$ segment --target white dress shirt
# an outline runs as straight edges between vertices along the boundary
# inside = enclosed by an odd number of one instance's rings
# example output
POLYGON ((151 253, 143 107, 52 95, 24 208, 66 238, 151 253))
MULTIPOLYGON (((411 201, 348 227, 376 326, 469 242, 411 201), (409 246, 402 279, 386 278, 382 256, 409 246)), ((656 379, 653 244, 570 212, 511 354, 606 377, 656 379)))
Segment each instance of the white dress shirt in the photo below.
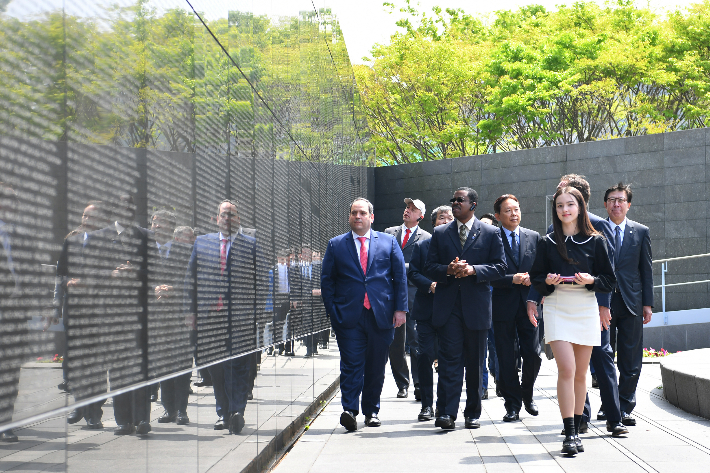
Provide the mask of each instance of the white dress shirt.
POLYGON ((223 235, 222 232, 219 232, 218 236, 220 244, 220 251, 221 249, 221 244, 223 239, 227 238, 226 249, 226 254, 229 255, 232 243, 233 243, 237 235, 239 233, 241 233, 241 227, 240 227, 239 232, 233 234, 228 238, 223 235))
POLYGON ((156 245, 162 257, 167 258, 169 257, 169 255, 171 248, 173 240, 171 240, 166 243, 162 245, 156 241, 156 245), (163 248, 165 248, 165 252, 163 255, 163 248))
POLYGON ((624 234, 627 221, 626 217, 622 222, 621 224, 617 225, 612 221, 610 220, 609 222, 611 225, 612 234, 616 235, 616 227, 620 227, 620 245, 623 245, 624 234))
MULTIPOLYGON (((359 259, 360 251, 360 247, 361 243, 359 239, 357 238, 361 238, 361 236, 356 234, 353 230, 352 233, 354 240, 356 248, 356 254, 359 259)), ((369 258, 369 250, 371 234, 371 230, 367 230, 369 231, 364 235, 363 235, 366 239, 364 242, 366 251, 369 258)))
MULTIPOLYGON (((406 232, 408 228, 405 224, 402 224, 401 228, 402 230, 399 243, 401 248, 403 244, 405 236, 406 236, 406 232)), ((416 233, 418 229, 418 225, 415 226, 409 229, 410 231, 409 238, 410 238, 416 233)))
POLYGON ((474 219, 476 217, 472 216, 467 222, 463 223, 457 219, 456 221, 457 223, 457 229, 460 233, 461 226, 465 224, 469 233, 470 233, 474 219))

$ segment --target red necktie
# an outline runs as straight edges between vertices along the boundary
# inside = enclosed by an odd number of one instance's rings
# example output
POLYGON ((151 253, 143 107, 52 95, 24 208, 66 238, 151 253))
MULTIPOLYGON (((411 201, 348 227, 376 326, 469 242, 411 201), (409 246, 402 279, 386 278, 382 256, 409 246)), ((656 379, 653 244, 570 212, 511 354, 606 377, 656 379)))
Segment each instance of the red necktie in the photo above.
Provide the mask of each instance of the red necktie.
POLYGON ((226 268, 227 258, 227 244, 228 240, 226 239, 222 239, 221 241, 220 256, 220 264, 221 274, 223 275, 226 268))
POLYGON ((406 233, 401 246, 403 248, 405 247, 408 241, 411 231, 408 227, 406 230, 406 233))
MULTIPOLYGON (((360 247, 360 263, 362 268, 363 274, 366 275, 368 256, 367 250, 365 245, 366 237, 358 237, 358 241, 359 239, 361 244, 360 247)), ((364 307, 367 309, 371 309, 371 305, 367 294, 366 292, 364 302, 364 307)))

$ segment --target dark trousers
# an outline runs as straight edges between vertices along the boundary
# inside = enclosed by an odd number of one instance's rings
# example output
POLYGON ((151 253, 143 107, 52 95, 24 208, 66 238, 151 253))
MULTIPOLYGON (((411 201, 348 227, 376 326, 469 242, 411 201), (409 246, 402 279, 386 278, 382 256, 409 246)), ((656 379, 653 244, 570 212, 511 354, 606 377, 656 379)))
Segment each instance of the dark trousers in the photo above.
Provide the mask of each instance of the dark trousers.
POLYGON ((119 425, 123 425, 132 424, 136 425, 143 421, 149 422, 150 404, 149 395, 150 397, 150 387, 141 387, 128 392, 117 395, 113 397, 113 404, 115 421, 119 425))
POLYGON ((232 359, 213 365, 208 368, 212 379, 216 405, 216 411, 218 416, 225 417, 230 414, 238 412, 243 414, 246 406, 250 383, 250 367, 251 357, 247 355, 232 359))
POLYGON ((410 380, 409 377, 409 369, 406 358, 405 352, 406 330, 406 324, 394 329, 394 338, 392 343, 389 348, 389 360, 393 376, 396 384, 399 389, 408 389, 410 380))
POLYGON ((636 390, 642 369, 643 349, 643 317, 633 315, 628 309, 620 293, 615 292, 612 298, 611 307, 612 319, 610 329, 610 343, 612 351, 617 353, 617 363, 619 375, 618 387, 620 408, 622 412, 631 413, 636 406, 636 390))
POLYGON ((362 314, 357 325, 352 328, 347 328, 333 324, 341 356, 340 363, 340 375, 341 402, 344 410, 352 411, 356 414, 360 412, 358 408, 360 403, 365 415, 378 414, 380 407, 380 399, 385 376, 385 370, 390 346, 394 338, 395 329, 380 329, 377 325, 373 311, 363 307, 362 314), (362 393, 361 403, 358 402, 362 393))
POLYGON ((427 320, 421 320, 417 321, 417 331, 419 346, 418 369, 418 377, 420 390, 421 402, 422 407, 433 407, 433 363, 438 357, 436 351, 436 329, 432 326, 430 318, 427 320))
MULTIPOLYGON (((610 344, 610 330, 603 330, 601 333, 601 346, 595 346, 592 351, 591 360, 597 377, 602 405, 607 417, 607 421, 614 423, 620 422, 621 416, 619 402, 619 391, 613 353, 610 344)), ((587 422, 591 419, 591 406, 589 400, 589 396, 587 393, 583 416, 583 420, 587 422)))
POLYGON ((419 346, 416 322, 411 316, 409 311, 406 316, 407 320, 406 325, 406 341, 405 348, 409 350, 410 355, 411 371, 412 382, 415 386, 419 386, 418 361, 419 346))
POLYGON ((513 320, 504 322, 498 321, 493 322, 496 350, 498 355, 499 373, 497 385, 504 397, 506 410, 520 411, 523 401, 532 401, 534 385, 541 366, 539 335, 538 328, 533 326, 528 319, 525 305, 520 305, 513 320), (514 348, 517 337, 520 356, 523 360, 522 369, 522 379, 519 379, 517 368, 517 358, 514 348))
POLYGON ((464 417, 480 418, 481 412, 482 378, 482 363, 487 347, 487 337, 488 329, 480 330, 472 330, 467 328, 463 319, 460 294, 459 294, 451 314, 445 324, 437 329, 440 349, 439 354, 437 400, 437 405, 440 415, 449 415, 455 420, 457 417, 464 377, 464 368, 466 375, 466 406, 464 410, 464 417))
POLYGON ((191 375, 190 372, 182 375, 160 382, 161 394, 161 401, 167 413, 171 415, 176 413, 177 411, 186 412, 189 396, 189 391, 191 375))
POLYGON ((499 368, 496 349, 495 346, 494 329, 492 326, 487 333, 487 344, 488 352, 483 361, 483 370, 482 375, 483 389, 484 393, 489 387, 489 374, 493 377, 496 384, 499 374, 499 368), (486 359, 487 358, 487 371, 486 368, 486 359))

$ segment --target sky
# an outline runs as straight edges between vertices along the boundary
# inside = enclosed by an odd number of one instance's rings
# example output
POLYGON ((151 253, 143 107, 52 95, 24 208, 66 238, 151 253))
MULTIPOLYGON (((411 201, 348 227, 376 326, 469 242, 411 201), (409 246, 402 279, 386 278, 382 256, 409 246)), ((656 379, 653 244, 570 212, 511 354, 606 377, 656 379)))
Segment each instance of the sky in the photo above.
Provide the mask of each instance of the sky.
MULTIPOLYGON (((207 18, 225 17, 228 10, 252 11, 256 14, 262 14, 290 16, 297 15, 300 10, 325 7, 331 7, 336 15, 341 25, 352 64, 364 64, 363 57, 368 56, 373 45, 377 43, 387 44, 391 35, 399 30, 395 23, 403 14, 383 6, 383 0, 189 0, 197 10, 204 13, 207 18)), ((6 14, 21 18, 64 7, 67 13, 82 16, 100 16, 103 6, 110 4, 132 5, 136 0, 12 0, 7 7, 6 14)), ((461 8, 467 13, 487 14, 499 10, 514 10, 524 5, 539 4, 553 11, 557 4, 571 4, 576 0, 496 0, 491 2, 478 0, 412 0, 412 4, 419 10, 430 12, 433 6, 439 6, 443 8, 461 8)), ((703 0, 637 0, 637 5, 646 5, 657 11, 674 10, 703 0)), ((189 8, 186 0, 153 0, 149 2, 160 9, 175 7, 189 8)), ((405 4, 404 0, 388 0, 398 6, 405 4)))

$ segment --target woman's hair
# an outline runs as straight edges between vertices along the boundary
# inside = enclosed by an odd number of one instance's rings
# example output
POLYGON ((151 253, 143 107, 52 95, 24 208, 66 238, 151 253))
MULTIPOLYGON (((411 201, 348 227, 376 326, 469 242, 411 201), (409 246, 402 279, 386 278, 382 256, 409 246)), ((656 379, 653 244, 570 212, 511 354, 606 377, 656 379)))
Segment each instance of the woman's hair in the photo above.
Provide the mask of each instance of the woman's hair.
POLYGON ((577 230, 582 237, 587 238, 599 234, 591 224, 587 211, 584 199, 580 191, 573 187, 567 186, 557 190, 552 200, 552 213, 554 236, 558 252, 565 261, 571 264, 578 264, 577 262, 568 257, 565 242, 565 237, 562 228, 562 223, 557 214, 556 205, 556 199, 563 194, 568 194, 573 196, 577 203, 579 210, 577 221, 577 230))

